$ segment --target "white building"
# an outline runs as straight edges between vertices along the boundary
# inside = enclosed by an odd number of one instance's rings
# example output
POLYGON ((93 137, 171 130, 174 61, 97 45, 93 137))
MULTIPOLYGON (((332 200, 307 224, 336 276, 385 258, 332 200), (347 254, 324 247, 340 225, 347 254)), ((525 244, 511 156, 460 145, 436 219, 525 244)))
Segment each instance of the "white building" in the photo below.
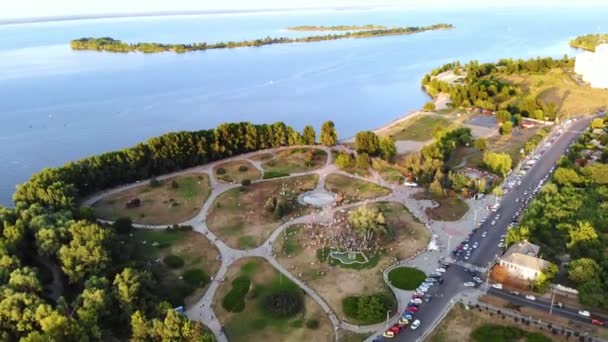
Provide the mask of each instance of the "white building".
POLYGON ((608 88, 608 43, 597 46, 595 53, 587 51, 583 52, 576 57, 575 64, 575 73, 582 75, 584 81, 589 82, 593 88, 608 88))
POLYGON ((548 267, 550 263, 547 261, 537 257, 540 250, 539 246, 530 243, 526 241, 521 241, 513 244, 499 259, 499 263, 507 272, 509 276, 530 281, 536 280, 540 273, 548 267))

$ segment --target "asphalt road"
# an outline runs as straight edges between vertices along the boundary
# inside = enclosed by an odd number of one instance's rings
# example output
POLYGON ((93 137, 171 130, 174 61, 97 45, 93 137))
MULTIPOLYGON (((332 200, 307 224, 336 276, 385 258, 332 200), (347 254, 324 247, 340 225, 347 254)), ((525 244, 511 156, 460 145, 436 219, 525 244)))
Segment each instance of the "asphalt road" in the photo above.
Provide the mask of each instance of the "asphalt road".
MULTIPOLYGON (((469 244, 479 242, 479 247, 474 251, 466 262, 483 267, 487 267, 489 262, 493 261, 499 252, 499 243, 502 235, 506 233, 508 225, 513 221, 513 217, 523 204, 521 200, 531 196, 533 190, 562 156, 569 145, 573 141, 588 127, 592 117, 578 119, 556 139, 530 170, 521 179, 521 184, 510 191, 503 197, 498 211, 489 216, 476 233, 470 239, 469 244), (495 226, 491 224, 496 214, 500 214, 500 218, 496 220, 495 226), (484 231, 488 233, 484 239, 481 236, 484 231), (520 201, 515 203, 517 197, 520 201)), ((432 328, 436 320, 452 298, 465 289, 464 282, 472 281, 472 275, 464 267, 455 264, 448 268, 443 277, 445 281, 442 285, 433 286, 428 292, 434 297, 430 303, 423 303, 414 318, 421 321, 420 327, 415 330, 408 329, 396 336, 390 341, 418 341, 428 329, 432 328)), ((480 286, 485 287, 485 283, 480 286)))

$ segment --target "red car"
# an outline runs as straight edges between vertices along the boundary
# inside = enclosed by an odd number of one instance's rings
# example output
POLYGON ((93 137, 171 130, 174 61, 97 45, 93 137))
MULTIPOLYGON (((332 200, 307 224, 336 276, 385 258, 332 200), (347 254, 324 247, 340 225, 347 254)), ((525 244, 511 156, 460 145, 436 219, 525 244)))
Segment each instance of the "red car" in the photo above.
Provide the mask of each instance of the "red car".
POLYGON ((395 333, 395 334, 399 334, 402 330, 402 328, 399 324, 395 324, 389 328, 389 331, 391 331, 395 333))
POLYGON ((419 308, 417 307, 411 306, 413 307, 409 307, 405 310, 409 312, 415 313, 419 311, 419 308))
POLYGON ((596 319, 592 319, 591 322, 594 325, 603 326, 604 324, 604 322, 596 319))

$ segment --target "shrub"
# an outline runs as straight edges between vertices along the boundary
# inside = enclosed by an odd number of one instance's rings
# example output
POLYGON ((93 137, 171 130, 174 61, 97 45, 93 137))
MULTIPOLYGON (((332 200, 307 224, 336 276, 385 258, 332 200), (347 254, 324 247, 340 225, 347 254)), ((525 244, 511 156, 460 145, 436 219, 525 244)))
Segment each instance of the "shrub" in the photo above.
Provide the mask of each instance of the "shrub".
POLYGON ((179 187, 179 183, 177 181, 173 180, 171 183, 171 187, 174 189, 178 189, 179 187))
POLYGON ((128 217, 121 217, 116 220, 113 224, 114 231, 118 234, 128 234, 132 229, 132 222, 130 218, 128 217))
POLYGON ((298 319, 296 320, 295 320, 290 323, 291 327, 297 328, 301 328, 304 324, 303 320, 302 319, 298 319))
POLYGON ((244 172, 248 171, 248 167, 244 165, 242 165, 238 167, 238 171, 240 172, 244 172))
POLYGON ((222 175, 226 174, 226 170, 225 169, 220 167, 220 169, 219 167, 216 171, 216 174, 221 175, 222 175))
POLYGON ((364 324, 372 324, 380 322, 384 320, 386 315, 386 312, 392 309, 394 305, 394 300, 390 295, 383 293, 376 294, 365 296, 353 296, 344 298, 342 302, 343 312, 349 317, 357 320, 364 324))
POLYGON ((525 332, 519 328, 492 324, 485 324, 475 329, 471 334, 472 340, 480 342, 493 341, 502 342, 517 341, 524 337, 525 332))
POLYGON ((292 317, 301 311, 303 307, 302 297, 296 293, 288 292, 278 292, 267 295, 263 300, 263 306, 265 310, 271 315, 278 318, 285 318, 292 317))
POLYGON ((346 169, 353 166, 354 162, 353 157, 349 154, 345 154, 347 153, 340 152, 336 158, 335 160, 335 164, 341 169, 346 169))
POLYGON ((245 306, 245 297, 250 288, 251 284, 250 278, 246 276, 240 276, 233 280, 231 289, 222 300, 222 305, 225 310, 232 312, 240 312, 244 310, 245 306))
POLYGON ((192 286, 199 287, 203 287, 209 283, 210 279, 208 275, 201 269, 189 269, 182 274, 183 280, 187 283, 192 286))
POLYGON ((319 321, 316 319, 308 319, 306 322, 306 327, 310 329, 318 329, 319 325, 319 321))
POLYGON ((251 180, 249 179, 244 179, 241 181, 241 185, 246 186, 252 185, 251 184, 251 180))
POLYGON ((390 271, 388 275, 389 280, 392 285, 400 289, 405 290, 414 290, 424 281, 426 277, 425 273, 419 270, 414 268, 404 267, 399 267, 390 271))
POLYGON ((182 258, 176 255, 170 254, 163 259, 163 263, 169 267, 174 269, 182 267, 184 264, 184 262, 182 258))
POLYGON ((357 156, 356 163, 357 167, 363 169, 368 169, 371 165, 371 160, 368 154, 364 153, 362 153, 357 156))
POLYGON ((289 176, 290 174, 286 172, 272 171, 265 171, 264 174, 263 178, 265 179, 269 179, 283 177, 289 176))
POLYGON ((428 102, 423 106, 423 110, 426 111, 432 111, 436 110, 436 106, 434 102, 428 102))

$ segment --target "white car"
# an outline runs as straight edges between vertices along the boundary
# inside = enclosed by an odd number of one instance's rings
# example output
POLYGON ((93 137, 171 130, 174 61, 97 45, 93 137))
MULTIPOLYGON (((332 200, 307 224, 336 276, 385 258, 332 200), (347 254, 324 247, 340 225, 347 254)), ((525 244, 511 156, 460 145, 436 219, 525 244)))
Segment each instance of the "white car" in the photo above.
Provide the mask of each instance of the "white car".
POLYGON ((435 271, 439 273, 445 273, 446 271, 446 269, 444 268, 437 268, 435 271))
POLYGON ((578 310, 578 314, 585 317, 590 317, 590 315, 589 311, 584 310, 580 310, 579 312, 578 310))
POLYGON ((482 279, 478 277, 474 277, 473 280, 477 283, 481 284, 483 281, 482 279))
POLYGON ((492 220, 491 223, 492 226, 496 225, 497 220, 496 222, 496 220, 492 220))
POLYGON ((414 330, 418 328, 419 327, 421 323, 420 320, 416 319, 410 326, 410 329, 414 330))
POLYGON ((483 238, 485 238, 487 236, 487 232, 483 232, 481 236, 483 238))
POLYGON ((466 251, 469 249, 469 245, 467 244, 466 244, 461 248, 466 251))
POLYGON ((502 290, 503 289, 503 285, 499 283, 494 283, 496 284, 492 284, 492 287, 496 289, 502 290))
POLYGON ((463 285, 466 287, 474 287, 475 285, 475 283, 473 282, 465 282, 463 285))
POLYGON ((532 295, 526 295, 525 298, 529 300, 534 301, 536 300, 536 297, 532 295))
POLYGON ((505 247, 505 244, 501 242, 501 243, 498 244, 498 247, 501 248, 505 247))
POLYGON ((424 294, 427 292, 428 292, 429 289, 425 287, 420 287, 416 289, 416 292, 424 294))
POLYGON ((422 300, 419 298, 413 298, 415 299, 411 299, 410 302, 410 303, 417 304, 422 304, 422 300))

